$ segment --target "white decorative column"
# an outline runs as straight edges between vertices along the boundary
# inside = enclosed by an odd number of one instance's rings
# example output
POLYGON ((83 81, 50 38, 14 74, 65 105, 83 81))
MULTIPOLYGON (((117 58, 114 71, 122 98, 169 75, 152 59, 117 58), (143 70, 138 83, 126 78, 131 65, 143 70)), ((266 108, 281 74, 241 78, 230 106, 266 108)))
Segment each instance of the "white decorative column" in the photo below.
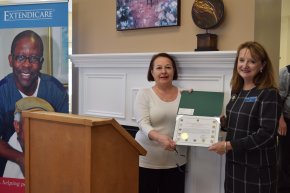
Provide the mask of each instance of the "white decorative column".
MULTIPOLYGON (((136 126, 133 109, 136 92, 141 88, 152 86, 147 80, 147 73, 151 56, 156 53, 121 53, 119 54, 91 54, 71 55, 70 58, 75 67, 79 68, 78 93, 78 114, 85 115, 103 117, 114 117, 121 125, 136 126)), ((225 93, 224 106, 229 99, 230 93, 230 81, 236 53, 235 51, 215 51, 211 52, 175 52, 169 53, 175 57, 178 65, 178 70, 179 78, 175 83, 178 87, 185 88, 191 88, 202 91, 217 91, 225 93)), ((186 193, 223 193, 223 177, 224 158, 207 151, 207 148, 193 147, 190 150, 190 155, 186 175, 186 193)))

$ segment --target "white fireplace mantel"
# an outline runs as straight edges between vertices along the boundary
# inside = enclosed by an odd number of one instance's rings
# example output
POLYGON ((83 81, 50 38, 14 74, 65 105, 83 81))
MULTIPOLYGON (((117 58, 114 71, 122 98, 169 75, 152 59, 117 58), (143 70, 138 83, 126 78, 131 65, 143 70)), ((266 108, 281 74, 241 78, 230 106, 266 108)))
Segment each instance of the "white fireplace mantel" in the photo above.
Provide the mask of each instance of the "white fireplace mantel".
MULTIPOLYGON (((101 117, 113 117, 123 125, 136 126, 133 109, 134 97, 137 91, 141 88, 153 85, 146 80, 147 72, 150 60, 154 53, 119 53, 117 54, 83 54, 70 56, 72 63, 79 69, 78 96, 79 101, 78 113, 84 115, 89 115, 101 117)), ((193 88, 194 90, 213 91, 218 91, 225 92, 225 100, 228 99, 229 89, 229 82, 231 77, 236 51, 213 51, 211 52, 170 52, 176 59, 178 66, 179 76, 179 80, 174 83, 178 86, 185 88, 193 88)))
MULTIPOLYGON (((124 68, 147 68, 149 64, 151 58, 154 53, 121 53, 117 54, 79 54, 71 55, 70 57, 75 67, 84 68, 94 67, 95 68, 111 67, 124 68)), ((213 51, 211 52, 170 52, 177 60, 180 67, 200 68, 207 69, 205 68, 227 69, 233 67, 233 60, 235 56, 236 52, 234 51, 213 51)))
MULTIPOLYGON (((103 117, 114 117, 121 125, 136 126, 136 122, 133 108, 136 94, 140 88, 152 86, 153 83, 147 82, 147 73, 151 57, 155 53, 121 53, 117 54, 91 54, 71 55, 70 57, 72 62, 78 69, 78 114, 85 115, 103 117)), ((203 91, 211 91, 224 92, 224 106, 228 102, 230 95, 230 82, 236 54, 236 51, 215 51, 211 52, 170 52, 175 57, 178 67, 178 80, 174 82, 178 87, 203 91)), ((220 156, 208 151, 207 148, 197 147, 191 147, 189 153, 186 175, 186 193, 223 193, 224 165, 224 156, 220 156)))

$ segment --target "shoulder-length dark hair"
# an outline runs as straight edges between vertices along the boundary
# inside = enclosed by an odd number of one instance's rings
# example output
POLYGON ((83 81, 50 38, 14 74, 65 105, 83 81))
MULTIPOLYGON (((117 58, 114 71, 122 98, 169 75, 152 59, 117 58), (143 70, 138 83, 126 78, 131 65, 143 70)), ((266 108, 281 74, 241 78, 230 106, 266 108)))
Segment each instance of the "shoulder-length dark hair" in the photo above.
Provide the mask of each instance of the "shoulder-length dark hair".
POLYGON ((154 55, 153 55, 151 59, 150 64, 148 69, 147 78, 148 81, 154 81, 154 79, 151 72, 153 69, 155 60, 160 57, 164 57, 169 59, 172 63, 173 69, 174 69, 174 73, 173 80, 177 80, 178 79, 178 75, 176 63, 173 56, 170 55, 166 53, 159 53, 154 55))
POLYGON ((238 74, 237 69, 237 65, 240 51, 245 48, 249 50, 252 56, 255 60, 260 60, 263 65, 263 67, 262 72, 258 73, 254 78, 254 83, 258 89, 269 88, 273 88, 277 89, 277 85, 275 81, 273 68, 272 63, 266 51, 261 44, 257 43, 259 42, 248 41, 240 45, 238 48, 236 57, 233 71, 233 75, 231 81, 232 93, 238 93, 243 87, 244 81, 242 77, 238 74))

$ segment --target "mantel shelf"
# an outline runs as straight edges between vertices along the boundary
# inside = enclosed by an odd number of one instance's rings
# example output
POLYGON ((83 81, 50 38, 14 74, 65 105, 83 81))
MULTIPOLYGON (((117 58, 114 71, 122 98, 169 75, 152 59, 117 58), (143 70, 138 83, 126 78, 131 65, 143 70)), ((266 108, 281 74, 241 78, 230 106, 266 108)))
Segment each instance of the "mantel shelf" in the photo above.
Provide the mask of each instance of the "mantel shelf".
MULTIPOLYGON (((151 56, 156 53, 126 53, 110 54, 79 54, 71 55, 70 58, 75 67, 82 68, 92 67, 99 68, 107 67, 126 68, 147 68, 150 61, 151 56)), ((233 57, 235 57, 236 53, 235 51, 212 51, 208 52, 168 52, 176 58, 179 65, 179 67, 210 68, 232 68, 233 62, 233 57)))

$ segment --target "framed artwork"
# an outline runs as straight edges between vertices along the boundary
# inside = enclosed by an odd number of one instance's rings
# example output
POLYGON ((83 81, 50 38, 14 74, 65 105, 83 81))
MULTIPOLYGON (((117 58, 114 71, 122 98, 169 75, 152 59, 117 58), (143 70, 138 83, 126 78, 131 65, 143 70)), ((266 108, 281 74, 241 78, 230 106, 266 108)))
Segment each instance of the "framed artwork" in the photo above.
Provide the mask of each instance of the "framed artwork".
POLYGON ((160 27, 179 26, 180 24, 180 0, 116 0, 116 28, 118 31, 139 29, 160 27))

